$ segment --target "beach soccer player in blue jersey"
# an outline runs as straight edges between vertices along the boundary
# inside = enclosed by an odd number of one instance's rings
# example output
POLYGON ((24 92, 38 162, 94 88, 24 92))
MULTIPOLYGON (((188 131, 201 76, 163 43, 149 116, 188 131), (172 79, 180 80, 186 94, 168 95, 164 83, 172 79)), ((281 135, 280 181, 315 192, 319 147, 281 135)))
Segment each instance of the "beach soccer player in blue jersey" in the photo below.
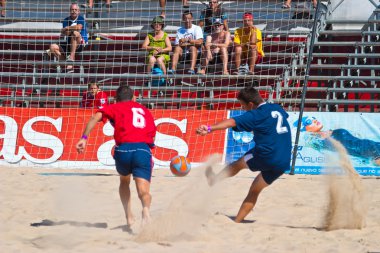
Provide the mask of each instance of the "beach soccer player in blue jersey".
POLYGON ((261 171, 254 180, 245 199, 242 204, 238 213, 234 220, 237 223, 242 221, 254 207, 260 193, 263 189, 271 184, 282 175, 285 171, 290 169, 291 151, 292 148, 290 127, 287 121, 288 114, 280 105, 267 103, 264 100, 256 89, 252 87, 246 87, 240 91, 237 97, 242 107, 246 112, 239 116, 221 121, 213 125, 202 125, 197 129, 197 133, 203 136, 217 130, 223 130, 230 128, 237 132, 246 131, 248 132, 253 131, 254 135, 255 147, 247 152, 239 159, 226 166, 223 170, 216 174, 212 171, 212 167, 206 168, 206 175, 209 185, 211 186, 225 178, 234 176, 243 169, 248 168, 252 171, 261 171))
POLYGON ((81 138, 75 146, 79 154, 84 153, 87 143, 88 136, 97 123, 106 119, 110 121, 114 128, 114 138, 116 144, 114 154, 116 169, 120 176, 119 194, 125 212, 128 228, 134 223, 134 218, 131 207, 131 192, 129 187, 132 174, 135 181, 138 196, 142 205, 142 223, 145 224, 150 220, 150 213, 149 211, 151 203, 150 185, 152 173, 153 164, 151 148, 154 148, 154 141, 156 133, 156 128, 153 116, 146 107, 136 102, 136 98, 132 89, 127 85, 121 85, 116 92, 116 103, 99 108, 88 122, 81 138))

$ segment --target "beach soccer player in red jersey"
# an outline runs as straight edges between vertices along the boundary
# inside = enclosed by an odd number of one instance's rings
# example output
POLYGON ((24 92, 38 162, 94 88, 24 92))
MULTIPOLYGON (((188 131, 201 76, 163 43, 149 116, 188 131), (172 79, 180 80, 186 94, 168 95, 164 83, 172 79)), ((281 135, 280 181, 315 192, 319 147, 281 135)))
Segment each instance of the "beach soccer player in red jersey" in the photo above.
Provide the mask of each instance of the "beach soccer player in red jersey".
POLYGON ((88 136, 97 123, 107 118, 114 127, 115 150, 114 157, 117 171, 120 176, 120 183, 119 190, 120 198, 124 208, 128 227, 134 223, 134 217, 131 210, 131 196, 130 187, 131 175, 133 175, 136 185, 138 196, 142 204, 142 224, 147 223, 150 219, 150 213, 149 211, 151 203, 150 185, 153 163, 151 150, 154 146, 154 140, 156 133, 156 128, 153 116, 147 108, 136 102, 136 98, 132 89, 126 85, 121 85, 116 92, 116 103, 103 107, 96 112, 89 121, 80 140, 75 146, 79 154, 84 152, 88 140, 88 136))

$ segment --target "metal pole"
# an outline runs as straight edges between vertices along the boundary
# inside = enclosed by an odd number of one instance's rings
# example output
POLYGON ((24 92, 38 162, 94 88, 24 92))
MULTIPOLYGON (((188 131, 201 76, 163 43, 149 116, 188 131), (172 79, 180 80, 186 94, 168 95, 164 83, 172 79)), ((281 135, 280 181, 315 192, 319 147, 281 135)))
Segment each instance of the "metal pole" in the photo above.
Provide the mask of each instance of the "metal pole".
POLYGON ((314 16, 314 18, 312 30, 312 34, 310 42, 310 48, 308 54, 308 60, 306 66, 304 82, 304 85, 302 91, 302 95, 301 99, 300 110, 298 120, 297 129, 294 147, 293 146, 292 163, 291 168, 290 175, 294 175, 296 159, 298 149, 298 145, 301 125, 304 108, 305 103, 305 99, 307 90, 307 86, 309 78, 310 67, 312 59, 313 50, 317 29, 317 24, 319 17, 319 11, 321 3, 321 0, 318 0, 314 16))

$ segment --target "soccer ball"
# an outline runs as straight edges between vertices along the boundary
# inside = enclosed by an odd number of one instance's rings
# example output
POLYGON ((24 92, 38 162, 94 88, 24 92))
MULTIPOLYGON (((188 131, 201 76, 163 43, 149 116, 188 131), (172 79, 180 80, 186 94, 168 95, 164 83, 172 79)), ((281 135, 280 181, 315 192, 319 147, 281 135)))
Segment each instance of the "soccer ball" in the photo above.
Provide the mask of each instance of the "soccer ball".
POLYGON ((189 159, 183 156, 176 156, 172 158, 170 164, 170 169, 172 173, 176 176, 182 177, 187 175, 190 171, 191 169, 191 165, 189 159))

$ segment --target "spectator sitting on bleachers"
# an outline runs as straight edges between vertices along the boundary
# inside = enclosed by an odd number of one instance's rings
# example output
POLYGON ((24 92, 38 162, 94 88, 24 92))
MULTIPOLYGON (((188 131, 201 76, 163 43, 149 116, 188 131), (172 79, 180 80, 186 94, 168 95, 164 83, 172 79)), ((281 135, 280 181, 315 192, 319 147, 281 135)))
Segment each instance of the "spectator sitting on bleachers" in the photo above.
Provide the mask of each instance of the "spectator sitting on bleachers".
POLYGON ((262 44, 262 33, 258 28, 253 25, 253 13, 243 13, 243 27, 236 29, 234 33, 235 60, 235 64, 237 71, 233 74, 249 74, 253 75, 254 73, 255 64, 260 63, 264 55, 262 44), (241 66, 242 59, 245 63, 246 61, 246 66, 241 66))
MULTIPOLYGON (((81 7, 86 8, 92 9, 94 5, 93 2, 94 4, 94 0, 88 0, 88 5, 86 4, 82 4, 81 7)), ((105 0, 105 6, 106 8, 110 8, 112 7, 111 2, 111 0, 105 0)))
POLYGON ((178 29, 175 41, 176 46, 172 58, 172 69, 168 69, 168 73, 173 74, 176 72, 178 62, 180 57, 186 59, 188 54, 192 55, 191 56, 191 65, 189 71, 188 69, 188 74, 195 74, 195 67, 198 55, 198 52, 202 45, 203 41, 203 33, 201 27, 196 25, 192 24, 193 18, 193 14, 189 11, 185 11, 182 15, 182 21, 185 26, 178 29), (182 56, 183 52, 185 54, 182 56))
MULTIPOLYGON (((165 15, 166 0, 159 0, 159 4, 161 8, 161 14, 160 16, 164 18, 165 18, 166 14, 165 15)), ((183 8, 189 8, 188 1, 189 0, 182 0, 183 8)))
POLYGON ((229 75, 227 66, 228 60, 228 48, 230 44, 231 40, 231 36, 229 31, 224 31, 224 25, 221 19, 218 18, 214 20, 213 27, 206 39, 205 48, 202 52, 202 67, 198 74, 206 74, 206 69, 210 61, 217 61, 217 57, 221 58, 223 65, 223 75, 229 75))
POLYGON ((6 9, 5 11, 6 5, 6 0, 1 0, 0 3, 2 8, 1 13, 1 17, 5 17, 6 15, 6 9))
POLYGON ((164 25, 164 20, 161 16, 157 16, 152 20, 151 26, 154 32, 148 34, 145 39, 143 43, 142 48, 150 52, 149 53, 147 59, 147 73, 151 73, 153 66, 157 63, 161 70, 166 76, 166 65, 170 60, 170 56, 169 54, 172 50, 171 42, 167 33, 163 31, 164 25))
MULTIPOLYGON (((291 8, 291 4, 292 0, 286 0, 282 6, 282 8, 289 9, 287 8, 291 8)), ((316 8, 317 4, 317 0, 312 0, 313 4, 313 8, 316 8)))
POLYGON ((95 108, 100 109, 104 106, 108 104, 108 98, 107 94, 100 89, 98 84, 96 83, 89 83, 88 86, 88 91, 84 94, 82 98, 81 107, 86 108, 95 108))
MULTIPOLYGON (((70 6, 70 16, 64 19, 62 23, 63 27, 61 31, 61 36, 66 36, 66 40, 62 45, 54 44, 50 45, 50 52, 59 60, 65 60, 65 53, 67 54, 66 59, 69 62, 74 62, 75 58, 75 54, 82 51, 88 42, 87 24, 83 16, 79 15, 80 11, 79 5, 73 2, 70 6)), ((68 73, 74 71, 73 65, 68 65, 66 69, 68 73)))
POLYGON ((228 31, 229 30, 228 25, 227 14, 223 8, 221 7, 221 3, 219 3, 219 0, 209 0, 209 6, 203 10, 202 11, 200 16, 198 25, 203 29, 204 34, 204 38, 206 38, 206 36, 211 34, 214 19, 220 19, 223 23, 224 30, 228 31))

